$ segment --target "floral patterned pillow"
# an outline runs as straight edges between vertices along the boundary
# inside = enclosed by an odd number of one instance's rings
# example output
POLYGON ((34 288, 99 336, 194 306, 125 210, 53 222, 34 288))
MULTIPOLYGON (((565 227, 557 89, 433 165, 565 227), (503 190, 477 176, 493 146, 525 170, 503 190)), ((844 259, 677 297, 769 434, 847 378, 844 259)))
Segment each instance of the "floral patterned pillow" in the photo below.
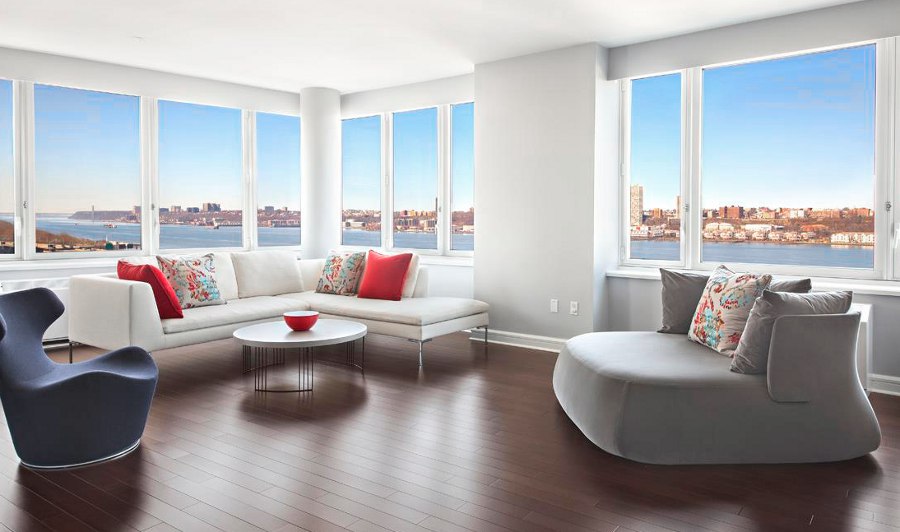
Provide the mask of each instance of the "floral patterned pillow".
POLYGON ((710 277, 696 309, 689 334, 689 339, 707 346, 725 355, 732 356, 739 342, 754 302, 771 283, 772 276, 733 272, 724 266, 719 266, 710 277))
POLYGON ((210 253, 202 256, 188 257, 181 258, 157 256, 160 268, 174 291, 179 303, 183 309, 205 306, 224 304, 227 302, 221 296, 215 277, 215 269, 214 254, 210 253))
POLYGON ((323 293, 352 296, 356 294, 360 279, 364 270, 366 253, 362 252, 340 253, 331 252, 326 259, 324 267, 316 289, 316 293, 323 293))

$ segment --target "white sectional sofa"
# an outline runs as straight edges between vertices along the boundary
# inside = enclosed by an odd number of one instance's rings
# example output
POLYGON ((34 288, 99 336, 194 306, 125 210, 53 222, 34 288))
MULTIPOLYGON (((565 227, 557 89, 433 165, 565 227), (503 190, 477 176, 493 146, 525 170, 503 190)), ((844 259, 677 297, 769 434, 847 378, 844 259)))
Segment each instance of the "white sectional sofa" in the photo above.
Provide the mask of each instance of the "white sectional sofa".
MULTIPOLYGON (((370 333, 407 339, 418 344, 420 366, 422 361, 423 344, 438 336, 474 328, 483 328, 487 338, 488 304, 473 299, 428 296, 428 269, 417 265, 410 272, 402 301, 389 301, 316 293, 315 289, 324 265, 324 259, 297 260, 293 253, 266 251, 241 252, 233 261, 232 253, 215 253, 216 277, 219 289, 227 304, 186 309, 182 319, 160 319, 150 285, 140 282, 121 280, 114 274, 72 276, 70 283, 69 318, 69 338, 70 342, 110 349, 133 345, 152 351, 229 338, 235 330, 246 325, 279 320, 284 312, 295 310, 317 310, 322 318, 346 319, 366 324, 370 333)), ((155 257, 141 257, 137 262, 155 264, 155 257)))

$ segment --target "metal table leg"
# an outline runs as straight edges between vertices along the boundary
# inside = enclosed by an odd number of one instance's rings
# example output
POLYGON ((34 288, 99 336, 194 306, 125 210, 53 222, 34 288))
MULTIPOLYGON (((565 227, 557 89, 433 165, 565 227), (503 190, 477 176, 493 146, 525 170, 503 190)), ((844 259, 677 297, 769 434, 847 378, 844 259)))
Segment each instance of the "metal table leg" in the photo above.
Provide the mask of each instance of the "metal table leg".
POLYGON ((298 360, 298 386, 294 388, 270 388, 268 382, 268 374, 270 365, 284 365, 287 348, 274 349, 254 347, 250 349, 252 359, 251 370, 255 371, 255 390, 266 392, 304 392, 313 390, 314 372, 314 356, 312 348, 297 348, 298 360))

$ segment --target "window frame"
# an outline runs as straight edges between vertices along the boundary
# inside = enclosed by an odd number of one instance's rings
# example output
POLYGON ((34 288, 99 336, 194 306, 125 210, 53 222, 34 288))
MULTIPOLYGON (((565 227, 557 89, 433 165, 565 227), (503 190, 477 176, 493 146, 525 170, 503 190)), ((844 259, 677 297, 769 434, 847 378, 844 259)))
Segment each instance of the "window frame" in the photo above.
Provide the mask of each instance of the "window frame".
POLYGON ((875 45, 874 172, 873 192, 875 219, 875 239, 872 269, 819 266, 799 266, 778 264, 727 262, 728 266, 739 270, 764 271, 774 274, 869 280, 892 280, 900 278, 900 228, 894 225, 893 205, 900 205, 900 191, 894 182, 900 177, 896 174, 895 161, 900 155, 900 145, 895 145, 894 139, 900 115, 896 102, 898 98, 895 76, 900 67, 900 58, 896 54, 897 38, 870 40, 688 68, 618 80, 621 88, 620 109, 620 196, 619 263, 623 266, 664 267, 711 272, 720 262, 702 260, 702 132, 703 70, 795 57, 824 52, 875 45), (682 195, 685 212, 682 218, 682 256, 680 261, 656 261, 628 258, 630 238, 628 214, 629 210, 630 109, 630 88, 632 80, 674 73, 682 72, 682 195))
POLYGON ((252 206, 253 220, 247 224, 250 228, 249 233, 249 240, 246 249, 286 251, 297 250, 302 246, 302 218, 303 214, 302 205, 302 149, 299 144, 297 148, 301 163, 301 170, 298 176, 300 183, 300 207, 301 225, 297 228, 301 230, 300 244, 294 245, 259 245, 258 213, 259 205, 258 191, 259 187, 258 158, 257 115, 264 114, 297 118, 300 129, 300 138, 302 144, 302 117, 298 114, 292 114, 257 111, 245 111, 247 115, 245 120, 246 126, 244 137, 244 142, 249 144, 245 149, 246 158, 245 165, 245 185, 249 197, 246 203, 252 206))
POLYGON ((349 114, 341 117, 341 121, 379 116, 381 121, 381 165, 382 169, 381 192, 381 247, 350 245, 340 245, 341 249, 352 251, 365 251, 369 249, 375 249, 390 253, 400 253, 411 252, 421 256, 438 257, 472 258, 475 251, 451 249, 452 184, 451 171, 452 147, 452 106, 462 104, 475 103, 474 99, 465 99, 441 104, 400 108, 374 113, 349 114), (433 108, 437 109, 437 195, 438 201, 437 224, 437 249, 432 249, 394 247, 393 228, 394 204, 393 114, 433 108))
POLYGON ((690 100, 684 96, 689 95, 690 83, 688 69, 667 71, 651 75, 639 76, 620 81, 620 140, 619 145, 620 167, 620 226, 624 229, 620 232, 619 259, 621 264, 638 266, 680 268, 686 267, 689 254, 688 227, 689 202, 684 200, 689 197, 690 190, 689 181, 686 177, 690 175, 690 157, 685 155, 689 153, 690 143, 688 123, 690 119, 690 100), (631 107, 632 81, 664 76, 678 74, 681 82, 680 148, 680 178, 679 189, 684 207, 681 216, 679 240, 679 259, 674 260, 631 258, 630 253, 631 248, 630 225, 631 150, 631 107))
POLYGON ((18 161, 22 167, 18 177, 23 201, 19 201, 17 207, 22 209, 22 252, 18 259, 30 261, 112 258, 120 258, 146 255, 147 246, 145 226, 149 223, 146 208, 146 182, 148 177, 144 170, 145 149, 144 134, 143 97, 137 94, 51 83, 31 82, 20 82, 20 99, 14 111, 20 114, 19 130, 20 150, 18 161), (138 98, 138 111, 140 187, 141 220, 140 224, 141 240, 141 249, 135 250, 90 251, 83 252, 65 251, 39 254, 36 250, 37 213, 35 208, 37 184, 36 165, 36 148, 35 86, 37 85, 125 96, 138 98))
POLYGON ((255 116, 257 112, 296 117, 302 121, 301 114, 253 110, 213 103, 175 98, 158 98, 125 91, 116 91, 100 88, 2 78, 12 83, 13 95, 13 162, 14 226, 15 253, 0 255, 0 263, 4 268, 16 263, 53 264, 55 260, 70 263, 93 260, 166 254, 184 255, 211 252, 235 252, 261 249, 302 252, 302 244, 283 246, 258 246, 257 223, 255 214, 257 181, 255 144, 256 140, 255 116), (34 85, 41 85, 135 97, 139 98, 141 249, 104 251, 36 253, 36 213, 34 207, 36 185, 34 85), (159 105, 160 100, 186 104, 219 107, 241 111, 241 206, 243 210, 241 246, 215 248, 161 248, 160 243, 159 199, 159 105))

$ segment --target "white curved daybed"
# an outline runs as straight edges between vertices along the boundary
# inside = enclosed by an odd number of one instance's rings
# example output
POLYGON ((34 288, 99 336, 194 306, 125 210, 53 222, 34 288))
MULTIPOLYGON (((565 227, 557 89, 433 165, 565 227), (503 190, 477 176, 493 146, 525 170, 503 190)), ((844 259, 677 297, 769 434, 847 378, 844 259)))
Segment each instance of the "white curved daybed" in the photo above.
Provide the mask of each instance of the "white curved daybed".
POLYGON ((770 349, 767 375, 747 375, 730 372, 731 359, 689 340, 686 336, 651 332, 609 332, 585 334, 569 340, 561 352, 554 371, 553 384, 559 403, 578 428, 603 450, 638 462, 661 464, 826 462, 856 458, 875 450, 880 444, 880 428, 858 379, 854 360, 859 313, 834 315, 783 316, 776 322, 770 349))

